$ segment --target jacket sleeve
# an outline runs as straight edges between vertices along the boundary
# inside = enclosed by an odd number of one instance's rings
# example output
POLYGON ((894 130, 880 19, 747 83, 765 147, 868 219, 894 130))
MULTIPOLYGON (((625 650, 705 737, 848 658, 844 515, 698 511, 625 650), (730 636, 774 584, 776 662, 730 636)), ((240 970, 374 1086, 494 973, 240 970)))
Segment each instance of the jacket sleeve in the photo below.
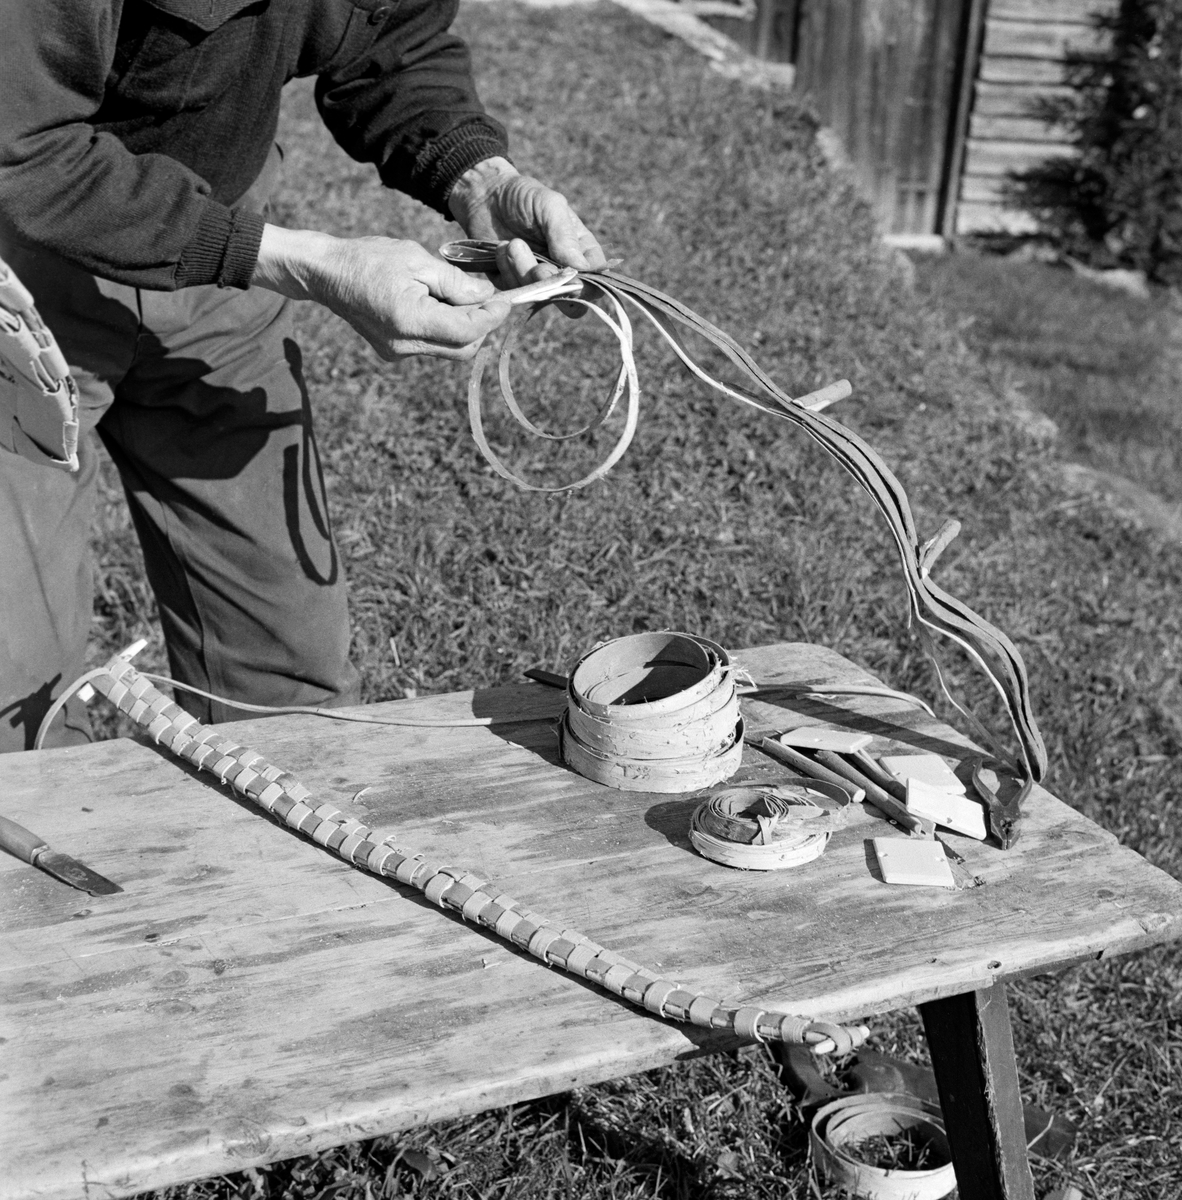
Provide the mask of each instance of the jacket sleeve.
POLYGON ((211 199, 209 183, 175 160, 160 154, 132 154, 115 136, 95 129, 88 121, 99 110, 115 49, 123 0, 21 0, 5 5, 4 36, 0 41, 0 79, 6 80, 0 111, 0 217, 19 238, 51 249, 100 276, 147 289, 168 290, 207 282, 246 288, 253 272, 264 221, 257 214, 231 209, 211 199))
POLYGON ((337 141, 355 160, 375 163, 383 182, 446 214, 446 197, 461 174, 483 160, 508 153, 504 128, 487 115, 477 95, 466 44, 448 31, 458 8, 458 0, 403 0, 390 8, 376 8, 371 17, 381 28, 366 50, 342 63, 332 62, 317 80, 316 99, 322 117, 337 141))

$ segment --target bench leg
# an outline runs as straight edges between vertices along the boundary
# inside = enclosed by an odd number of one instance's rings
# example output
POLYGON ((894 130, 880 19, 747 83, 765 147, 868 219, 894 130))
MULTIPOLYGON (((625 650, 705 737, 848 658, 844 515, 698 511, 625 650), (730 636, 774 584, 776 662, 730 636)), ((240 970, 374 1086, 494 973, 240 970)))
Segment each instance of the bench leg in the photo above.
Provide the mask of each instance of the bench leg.
POLYGON ((928 1003, 920 1006, 948 1135, 961 1200, 1034 1200, 1034 1186, 1027 1155, 1022 1106, 1004 983, 928 1003))

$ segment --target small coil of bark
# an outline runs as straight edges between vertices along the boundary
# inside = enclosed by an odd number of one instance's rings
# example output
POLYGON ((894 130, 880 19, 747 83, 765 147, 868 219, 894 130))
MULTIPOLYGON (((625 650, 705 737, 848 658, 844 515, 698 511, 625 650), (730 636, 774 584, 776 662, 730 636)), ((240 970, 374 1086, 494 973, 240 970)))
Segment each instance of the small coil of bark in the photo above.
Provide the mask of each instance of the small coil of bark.
POLYGON ((810 1129, 811 1148, 825 1180, 864 1200, 942 1200, 957 1184, 940 1108, 908 1094, 871 1093, 840 1098, 817 1110, 810 1129), (882 1168, 862 1161, 857 1156, 858 1146, 875 1137, 897 1137, 905 1135, 920 1139, 935 1153, 938 1163, 927 1169, 882 1168))
POLYGON ((701 804, 691 819, 690 841, 702 856, 723 865, 748 870, 775 870, 800 866, 821 856, 832 833, 846 824, 850 797, 842 789, 819 780, 807 784, 743 785, 720 790, 701 804))
POLYGON ((726 651, 715 643, 684 633, 665 631, 627 636, 597 645, 578 661, 568 680, 568 706, 559 728, 563 762, 583 776, 617 789, 672 793, 700 790, 728 779, 741 763, 743 729, 736 686, 736 668, 726 651))

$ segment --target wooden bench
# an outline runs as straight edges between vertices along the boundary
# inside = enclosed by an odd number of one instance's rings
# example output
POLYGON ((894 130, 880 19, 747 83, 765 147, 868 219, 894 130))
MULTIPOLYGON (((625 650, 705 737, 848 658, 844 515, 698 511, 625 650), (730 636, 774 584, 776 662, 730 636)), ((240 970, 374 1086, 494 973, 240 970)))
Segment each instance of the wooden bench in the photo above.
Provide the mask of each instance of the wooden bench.
MULTIPOLYGON (((23 1200, 126 1195, 594 1083, 736 1044, 712 1032, 662 1021, 530 958, 430 905, 417 893, 350 868, 147 744, 125 740, 0 758, 0 810, 124 886, 124 894, 93 899, 0 854, 0 1123, 5 1131, 0 1194, 23 1200)), ((918 1004, 924 1017, 965 1199, 1032 1197, 1004 988, 1005 979, 1161 943, 1182 933, 1182 886, 1042 789, 1031 798, 1022 841, 1009 851, 949 835, 983 885, 966 891, 886 886, 875 876, 866 838, 897 833, 866 810, 834 836, 823 859, 792 872, 742 873, 703 860, 690 849, 686 830, 695 799, 613 791, 585 781, 558 764, 553 722, 563 695, 532 684, 377 705, 365 711, 441 717, 488 715, 517 722, 482 728, 420 729, 341 724, 303 715, 235 724, 233 734, 339 807, 440 861, 465 866, 544 915, 710 995, 844 1021, 918 1004)), ((749 726, 772 731, 821 720, 875 734, 875 748, 960 753, 964 739, 897 701, 854 696, 830 701, 743 701, 749 726)), ((874 680, 831 650, 785 643, 738 654, 760 684, 874 680)), ((781 778, 785 770, 748 747, 740 778, 781 778)))

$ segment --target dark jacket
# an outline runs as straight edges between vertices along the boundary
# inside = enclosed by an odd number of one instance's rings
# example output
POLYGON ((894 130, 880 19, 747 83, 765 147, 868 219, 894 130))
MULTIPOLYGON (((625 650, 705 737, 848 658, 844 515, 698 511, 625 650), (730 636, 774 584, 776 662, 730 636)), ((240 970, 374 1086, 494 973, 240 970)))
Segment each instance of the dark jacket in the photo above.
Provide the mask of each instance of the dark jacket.
POLYGON ((465 44, 447 32, 459 0, 0 0, 0 215, 18 237, 58 252, 102 277, 160 291, 210 282, 246 288, 254 268, 263 223, 258 214, 234 207, 262 169, 274 140, 282 86, 294 77, 315 75, 318 110, 339 144, 356 159, 375 163, 383 181, 441 210, 450 185, 470 166, 506 151, 505 131, 485 114, 475 92, 465 44))

